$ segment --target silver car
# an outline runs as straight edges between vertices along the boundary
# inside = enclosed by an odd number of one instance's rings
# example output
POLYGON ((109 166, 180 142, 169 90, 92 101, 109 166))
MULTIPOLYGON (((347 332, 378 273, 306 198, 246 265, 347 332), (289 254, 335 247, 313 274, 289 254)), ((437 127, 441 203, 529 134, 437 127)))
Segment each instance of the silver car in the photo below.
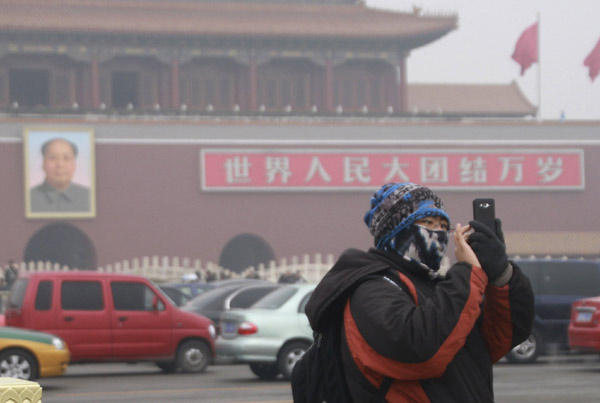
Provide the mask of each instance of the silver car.
POLYGON ((264 297, 247 309, 225 311, 220 316, 220 323, 221 333, 216 342, 216 351, 218 358, 231 362, 240 363, 248 363, 253 373, 262 379, 273 379, 281 374, 284 379, 290 379, 293 367, 313 341, 313 333, 305 313, 305 306, 316 284, 291 284, 282 286, 264 297))

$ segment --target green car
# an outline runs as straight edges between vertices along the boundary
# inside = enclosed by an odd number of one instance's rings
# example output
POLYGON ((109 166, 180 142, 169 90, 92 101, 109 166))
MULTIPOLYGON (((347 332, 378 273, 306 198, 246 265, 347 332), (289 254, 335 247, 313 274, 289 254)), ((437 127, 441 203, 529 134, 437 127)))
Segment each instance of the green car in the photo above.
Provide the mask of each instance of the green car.
POLYGON ((49 333, 28 330, 6 326, 0 326, 0 376, 17 378, 27 380, 34 380, 40 377, 58 376, 64 374, 70 361, 70 352, 62 339, 49 333))
POLYGON ((217 357, 225 361, 236 363, 248 363, 253 373, 262 379, 273 379, 281 374, 284 379, 290 379, 294 365, 302 356, 313 341, 313 333, 305 313, 305 306, 316 285, 312 284, 290 284, 278 288, 265 296, 247 309, 235 309, 223 312, 220 317, 221 334, 216 341, 216 349, 217 357))

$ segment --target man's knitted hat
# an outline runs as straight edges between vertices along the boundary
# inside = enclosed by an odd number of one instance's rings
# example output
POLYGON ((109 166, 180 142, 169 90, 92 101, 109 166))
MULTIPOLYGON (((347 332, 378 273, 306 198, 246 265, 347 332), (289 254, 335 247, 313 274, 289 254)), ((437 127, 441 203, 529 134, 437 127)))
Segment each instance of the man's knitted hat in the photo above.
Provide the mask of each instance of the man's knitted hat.
POLYGON ((375 246, 379 248, 385 245, 400 232, 418 220, 428 216, 439 216, 445 218, 450 224, 450 218, 444 210, 442 200, 428 188, 414 183, 390 183, 383 186, 371 196, 371 208, 365 215, 364 219, 375 241, 375 246))

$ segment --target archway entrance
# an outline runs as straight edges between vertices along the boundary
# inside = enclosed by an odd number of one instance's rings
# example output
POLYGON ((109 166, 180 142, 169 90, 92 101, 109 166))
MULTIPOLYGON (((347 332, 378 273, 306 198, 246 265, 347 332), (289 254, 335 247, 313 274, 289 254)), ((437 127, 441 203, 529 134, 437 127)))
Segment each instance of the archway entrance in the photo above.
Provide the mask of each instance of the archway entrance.
POLYGON ((96 270, 96 252, 93 244, 87 235, 77 227, 67 223, 54 223, 45 226, 34 234, 29 241, 25 249, 24 258, 24 262, 37 261, 57 263, 63 266, 65 265, 73 269, 88 270, 96 270))
POLYGON ((220 266, 236 272, 240 272, 251 266, 256 268, 262 263, 266 265, 275 258, 273 251, 269 244, 259 236, 252 234, 240 234, 229 241, 225 246, 220 256, 219 263, 220 266))

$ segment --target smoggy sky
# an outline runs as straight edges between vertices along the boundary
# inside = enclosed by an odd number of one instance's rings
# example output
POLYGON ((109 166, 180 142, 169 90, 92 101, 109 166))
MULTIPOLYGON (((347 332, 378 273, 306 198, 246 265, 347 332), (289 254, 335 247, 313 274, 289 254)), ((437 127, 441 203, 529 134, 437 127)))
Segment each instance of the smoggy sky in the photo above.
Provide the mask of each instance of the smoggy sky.
POLYGON ((432 0, 367 0, 367 7, 413 12, 413 6, 421 8, 421 14, 458 14, 458 29, 435 42, 424 47, 413 50, 407 61, 407 76, 409 83, 508 83, 515 80, 531 103, 535 105, 539 104, 538 75, 541 79, 541 117, 545 120, 560 119, 562 112, 567 120, 578 119, 600 120, 600 75, 592 82, 588 74, 588 68, 583 65, 584 60, 600 39, 600 25, 597 20, 600 15, 600 0, 432 0), (539 14, 540 63, 532 66, 521 77, 520 67, 511 57, 518 38, 525 29, 538 20, 539 14))

